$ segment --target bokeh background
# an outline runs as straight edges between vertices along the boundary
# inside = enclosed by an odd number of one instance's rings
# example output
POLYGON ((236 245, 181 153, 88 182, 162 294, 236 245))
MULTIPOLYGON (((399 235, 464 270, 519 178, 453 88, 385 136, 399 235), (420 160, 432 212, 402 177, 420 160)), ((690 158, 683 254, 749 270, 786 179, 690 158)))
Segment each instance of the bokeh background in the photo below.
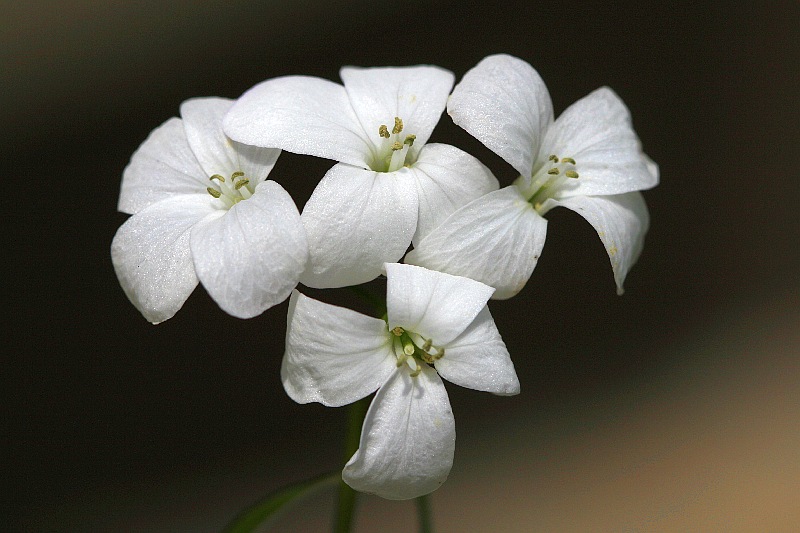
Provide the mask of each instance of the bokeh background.
MULTIPOLYGON (((572 211, 551 211, 547 243, 530 283, 517 298, 490 305, 519 372, 523 393, 506 399, 448 385, 457 427, 456 460, 449 480, 431 499, 440 532, 489 531, 796 531, 800 522, 800 91, 800 5, 796 2, 517 2, 232 1, 142 2, 63 0, 3 3, 0 27, 0 136, 3 155, 4 293, 11 297, 3 321, 5 477, 9 491, 3 531, 119 531, 216 532, 242 508, 286 483, 341 468, 345 410, 293 404, 279 383, 286 303, 249 322, 227 317, 199 287, 176 317, 156 327, 147 323, 126 299, 111 268, 108 245, 126 216, 115 211, 121 173, 136 147, 187 98, 208 95, 235 97, 262 79, 287 74, 315 75, 338 81, 338 67, 435 63, 461 76, 484 56, 504 51, 527 60, 542 74, 558 111, 601 85, 609 85, 625 99, 647 153, 660 164, 662 184, 645 194, 653 219, 644 254, 629 276, 624 297, 616 297, 608 259, 592 228, 572 211)), ((414 504, 364 497, 359 508, 357 531, 413 531, 414 504)), ((302 204, 331 163, 284 153, 272 175, 302 204)), ((483 160, 505 185, 515 178, 513 170, 444 117, 431 139, 460 146, 483 160)), ((323 492, 302 510, 284 515, 277 531, 325 531, 333 496, 323 492)), ((347 290, 312 294, 358 308, 347 290)))

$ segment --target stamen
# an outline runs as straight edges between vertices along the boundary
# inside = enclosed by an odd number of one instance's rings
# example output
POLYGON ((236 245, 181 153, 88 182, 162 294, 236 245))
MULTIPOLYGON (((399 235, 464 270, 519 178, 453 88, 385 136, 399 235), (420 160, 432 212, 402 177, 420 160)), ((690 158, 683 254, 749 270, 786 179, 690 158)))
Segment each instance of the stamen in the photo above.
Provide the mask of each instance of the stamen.
POLYGON ((249 183, 249 180, 247 179, 243 179, 235 183, 235 189, 238 190, 240 189, 249 183))
POLYGON ((402 335, 405 331, 402 327, 396 326, 392 331, 393 334, 398 337, 402 335))
POLYGON ((379 135, 380 137, 388 139, 390 136, 390 134, 386 125, 384 124, 379 127, 379 135))
POLYGON ((395 116, 394 121, 394 126, 392 132, 394 134, 398 134, 402 132, 403 128, 403 122, 401 118, 395 116))
POLYGON ((560 172, 558 168, 554 167, 547 171, 548 174, 553 175, 558 175, 560 172))
POLYGON ((207 190, 209 194, 213 197, 218 199, 219 198, 221 197, 221 192, 213 188, 209 187, 208 186, 207 190))
POLYGON ((575 165, 576 163, 577 162, 573 159, 568 157, 565 157, 560 160, 565 163, 569 163, 575 165))
POLYGON ((394 151, 402 150, 404 146, 402 142, 401 144, 399 141, 397 141, 392 144, 391 149, 394 151))
POLYGON ((222 183, 223 183, 226 181, 224 177, 223 176, 218 174, 213 174, 209 179, 213 181, 215 179, 222 183))
POLYGON ((412 134, 408 134, 410 135, 407 135, 403 143, 409 146, 412 146, 416 138, 416 135, 412 134))
POLYGON ((559 158, 556 155, 552 154, 554 155, 550 155, 548 159, 550 161, 554 161, 552 162, 557 163, 559 162, 559 158))
POLYGON ((237 171, 231 174, 231 179, 234 180, 239 177, 243 176, 246 174, 242 171, 237 171))
POLYGON ((570 170, 565 172, 565 175, 569 178, 577 179, 579 176, 579 175, 576 171, 570 170))
POLYGON ((430 349, 432 345, 432 343, 431 339, 429 339, 425 341, 422 347, 422 350, 426 352, 428 352, 430 349))

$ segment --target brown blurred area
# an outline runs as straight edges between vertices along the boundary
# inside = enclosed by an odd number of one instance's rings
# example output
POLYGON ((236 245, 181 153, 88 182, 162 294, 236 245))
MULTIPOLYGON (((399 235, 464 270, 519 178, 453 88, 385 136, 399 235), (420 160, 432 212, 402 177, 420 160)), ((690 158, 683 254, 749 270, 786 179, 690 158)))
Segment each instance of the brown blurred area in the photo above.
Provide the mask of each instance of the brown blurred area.
MULTIPOLYGON (((121 171, 150 130, 177 113, 180 102, 193 96, 236 96, 264 78, 287 74, 315 75, 338 81, 338 67, 433 63, 452 70, 458 78, 487 54, 505 52, 524 58, 543 75, 557 112, 601 85, 610 85, 629 106, 646 152, 660 165, 662 185, 645 193, 653 222, 644 252, 629 276, 624 297, 616 297, 606 254, 590 226, 572 212, 551 212, 546 248, 531 281, 517 298, 489 305, 517 367, 523 394, 507 399, 447 385, 457 426, 456 460, 449 480, 432 498, 437 531, 797 531, 800 527, 800 202, 800 10, 797 2, 774 2, 760 6, 737 2, 507 3, 472 5, 451 1, 378 4, 371 2, 69 2, 4 3, 0 33, 0 113, 6 193, 2 199, 9 270, 2 287, 12 304, 4 322, 5 434, 9 496, 2 531, 216 531, 256 498, 287 483, 339 469, 345 410, 293 404, 279 383, 286 303, 248 322, 225 316, 200 287, 174 319, 155 327, 145 322, 118 287, 107 250, 125 216, 115 211, 121 171)), ((357 531, 414 531, 414 504, 363 497, 357 531)), ((272 175, 301 205, 331 163, 283 153, 272 175)), ((511 169, 444 117, 431 140, 454 144, 481 158, 505 186, 515 177, 511 169)), ((321 493, 307 506, 283 516, 276 531, 326 531, 333 495, 321 493)), ((359 307, 347 291, 306 291, 327 301, 359 307)))

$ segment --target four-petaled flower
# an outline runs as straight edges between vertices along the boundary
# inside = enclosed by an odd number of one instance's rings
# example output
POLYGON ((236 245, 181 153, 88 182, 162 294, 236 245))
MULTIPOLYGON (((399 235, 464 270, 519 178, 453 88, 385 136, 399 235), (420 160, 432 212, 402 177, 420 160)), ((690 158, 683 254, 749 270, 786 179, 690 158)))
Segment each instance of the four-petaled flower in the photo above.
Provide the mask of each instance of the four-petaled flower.
POLYGON ((364 421, 359 449, 343 469, 343 480, 355 489, 391 499, 409 499, 432 492, 445 481, 452 465, 455 440, 454 421, 447 394, 439 376, 464 387, 506 395, 518 394, 519 383, 510 357, 486 305, 494 289, 476 281, 404 264, 386 264, 387 286, 387 312, 385 321, 311 299, 295 291, 290 301, 285 354, 281 371, 284 387, 291 398, 300 403, 319 402, 328 406, 340 406, 351 403, 377 391, 364 421))
POLYGON ((280 148, 291 152, 322 157, 338 161, 322 179, 303 209, 302 220, 307 232, 310 256, 308 268, 300 282, 315 288, 338 287, 363 283, 380 275, 383 263, 399 261, 412 241, 416 243, 456 209, 498 187, 497 181, 488 169, 475 158, 451 145, 426 144, 445 107, 455 76, 450 72, 431 65, 399 68, 342 68, 340 72, 344 85, 313 77, 291 76, 270 79, 255 86, 241 96, 224 120, 224 131, 233 139, 251 145, 280 148))
POLYGON ((245 146, 227 139, 222 130, 222 118, 233 102, 219 97, 186 100, 181 106, 182 119, 172 118, 154 130, 134 154, 124 172, 118 206, 121 211, 134 215, 119 228, 112 242, 112 261, 121 285, 131 301, 150 322, 158 323, 173 317, 200 281, 224 311, 241 318, 249 318, 286 299, 296 285, 307 261, 307 243, 298 211, 292 199, 282 187, 273 181, 265 181, 281 150, 245 146))
POLYGON ((649 215, 640 191, 658 184, 658 167, 643 154, 626 106, 610 88, 600 88, 572 105, 554 122, 551 101, 545 85, 536 71, 524 61, 507 55, 488 56, 466 74, 454 90, 448 104, 448 112, 456 123, 504 159, 521 174, 513 185, 490 193, 462 207, 420 241, 406 257, 406 262, 479 280, 497 289, 494 298, 509 298, 521 290, 533 271, 545 241, 547 222, 543 217, 551 208, 562 206, 578 212, 596 229, 610 257, 618 292, 622 293, 625 276, 640 254, 649 222, 649 215))

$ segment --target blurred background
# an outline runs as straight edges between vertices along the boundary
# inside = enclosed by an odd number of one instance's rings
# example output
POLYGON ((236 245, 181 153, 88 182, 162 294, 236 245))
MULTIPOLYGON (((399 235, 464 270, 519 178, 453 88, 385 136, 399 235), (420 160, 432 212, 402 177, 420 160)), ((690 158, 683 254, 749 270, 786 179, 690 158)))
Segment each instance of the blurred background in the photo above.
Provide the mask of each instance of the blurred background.
MULTIPOLYGON (((244 322, 221 312, 200 286, 174 318, 156 327, 146 322, 126 299, 112 270, 108 246, 126 216, 116 211, 121 173, 136 147, 187 98, 210 95, 236 97, 262 79, 287 74, 314 75, 337 81, 341 65, 379 66, 431 63, 453 70, 458 79, 487 54, 503 52, 522 57, 538 70, 550 89, 556 113, 601 85, 610 85, 627 103, 646 151, 661 166, 661 186, 645 193, 653 221, 643 255, 628 277, 625 296, 616 296, 608 257, 589 224, 568 210, 551 211, 546 247, 530 282, 518 297, 490 306, 517 367, 523 394, 508 399, 447 385, 459 435, 451 478, 431 499, 438 531, 796 531, 800 522, 800 167, 800 5, 796 2, 501 2, 233 1, 141 2, 3 2, 0 26, 0 127, 5 175, 3 214, 7 269, 2 288, 12 304, 3 321, 6 465, 5 531, 119 531, 214 532, 260 496, 284 484, 341 468, 345 410, 293 404, 280 385, 286 303, 244 322)), ((359 508, 357 531, 414 531, 414 504, 364 497, 359 508)), ((284 153, 271 176, 289 190, 300 208, 331 162, 284 153)), ((431 140, 457 145, 482 159, 505 186, 515 178, 513 169, 443 117, 431 140)), ((284 515, 277 531, 325 531, 334 496, 323 492, 304 510, 284 515)), ((347 291, 306 292, 359 309, 347 291)))

